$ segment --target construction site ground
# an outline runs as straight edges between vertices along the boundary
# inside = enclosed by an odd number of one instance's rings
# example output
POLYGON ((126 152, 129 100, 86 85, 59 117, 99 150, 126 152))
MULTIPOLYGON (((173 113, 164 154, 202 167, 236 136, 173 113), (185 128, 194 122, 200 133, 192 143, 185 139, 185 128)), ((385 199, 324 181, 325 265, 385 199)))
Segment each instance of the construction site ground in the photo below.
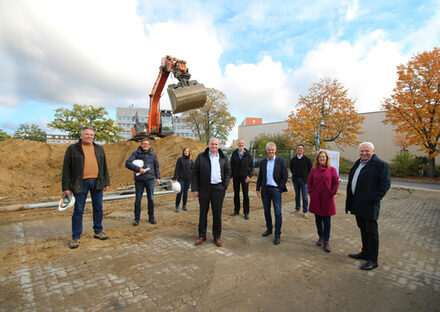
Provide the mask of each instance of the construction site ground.
MULTIPOLYGON (((294 192, 289 181, 289 192, 283 194, 283 226, 280 246, 272 244, 273 236, 261 237, 266 228, 261 201, 255 194, 255 177, 251 183, 251 204, 250 219, 229 215, 233 210, 233 192, 228 189, 223 208, 223 248, 215 247, 211 235, 211 218, 209 219, 208 240, 200 246, 195 246, 198 222, 198 202, 190 193, 187 211, 174 212, 174 194, 155 196, 157 225, 149 224, 144 212, 139 227, 132 226, 133 214, 133 199, 104 202, 104 231, 111 238, 103 242, 93 238, 91 206, 87 204, 84 216, 84 230, 79 249, 68 249, 71 227, 71 210, 60 212, 55 208, 47 208, 0 212, 0 311, 412 311, 440 311, 440 191, 393 187, 384 198, 379 221, 380 241, 379 267, 371 271, 359 270, 363 262, 348 258, 348 253, 360 252, 360 234, 353 216, 344 214, 346 184, 342 183, 336 196, 337 214, 333 217, 330 243, 332 251, 327 253, 315 244, 317 237, 313 215, 305 220, 301 214, 290 214, 294 207, 294 192)), ((146 213, 146 199, 142 210, 146 213)))

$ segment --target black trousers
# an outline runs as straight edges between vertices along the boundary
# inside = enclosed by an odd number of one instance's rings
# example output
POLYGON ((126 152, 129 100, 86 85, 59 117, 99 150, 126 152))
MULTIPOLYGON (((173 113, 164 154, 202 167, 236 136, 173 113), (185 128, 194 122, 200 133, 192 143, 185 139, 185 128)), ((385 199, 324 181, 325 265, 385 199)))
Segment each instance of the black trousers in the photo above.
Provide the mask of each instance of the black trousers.
POLYGON ((221 235, 222 225, 221 221, 222 207, 225 194, 225 189, 223 184, 211 184, 209 194, 199 194, 199 203, 200 207, 199 226, 198 230, 199 234, 199 237, 206 237, 207 227, 207 217, 209 209, 211 203, 212 213, 213 218, 212 233, 214 238, 220 238, 221 235))
POLYGON ((361 233, 362 245, 362 253, 370 260, 377 262, 378 259, 379 241, 378 227, 377 220, 366 219, 357 215, 356 217, 357 224, 360 229, 361 233))
POLYGON ((249 183, 245 183, 246 177, 233 177, 234 200, 234 211, 239 214, 240 208, 240 184, 242 189, 243 195, 243 210, 244 214, 249 214, 249 195, 248 197, 249 189, 249 183))

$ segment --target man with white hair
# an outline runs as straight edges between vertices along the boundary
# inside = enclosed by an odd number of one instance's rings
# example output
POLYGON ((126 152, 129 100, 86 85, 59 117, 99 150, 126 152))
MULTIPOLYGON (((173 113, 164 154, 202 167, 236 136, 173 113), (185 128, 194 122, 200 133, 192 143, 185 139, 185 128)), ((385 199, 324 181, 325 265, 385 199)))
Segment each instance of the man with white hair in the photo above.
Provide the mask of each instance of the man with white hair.
POLYGON ((287 192, 286 183, 288 179, 288 175, 286 161, 280 157, 276 157, 276 145, 273 141, 266 144, 267 158, 262 160, 260 164, 256 188, 256 193, 259 198, 261 195, 266 223, 266 230, 261 236, 266 237, 273 233, 273 226, 271 212, 271 202, 273 203, 275 218, 275 237, 273 243, 276 245, 280 244, 280 239, 282 223, 282 193, 287 192))
POLYGON ((378 257, 379 243, 378 226, 377 221, 379 216, 380 206, 380 202, 387 192, 391 184, 390 169, 387 163, 374 154, 374 145, 370 142, 364 142, 359 145, 360 159, 358 159, 350 170, 347 188, 346 205, 346 213, 350 212, 356 216, 357 225, 360 229, 362 242, 362 251, 357 254, 349 254, 349 257, 356 259, 368 260, 365 264, 360 267, 364 270, 371 270, 378 267, 378 257))
POLYGON ((219 147, 219 140, 216 138, 211 138, 207 147, 204 152, 200 153, 197 157, 192 168, 191 187, 194 196, 199 199, 200 213, 199 217, 198 238, 195 244, 200 245, 206 240, 207 226, 207 217, 210 205, 211 206, 213 219, 212 233, 216 246, 222 247, 221 233, 222 229, 222 224, 221 219, 224 196, 230 182, 231 172, 229 160, 219 147))

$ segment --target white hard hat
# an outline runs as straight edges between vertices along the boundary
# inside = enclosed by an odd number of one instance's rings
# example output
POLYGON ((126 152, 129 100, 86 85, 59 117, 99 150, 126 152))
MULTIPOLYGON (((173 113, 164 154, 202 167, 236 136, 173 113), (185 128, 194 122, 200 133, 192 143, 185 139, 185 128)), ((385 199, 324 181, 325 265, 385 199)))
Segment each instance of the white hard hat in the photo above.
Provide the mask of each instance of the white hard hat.
POLYGON ((58 209, 59 211, 63 211, 74 206, 75 202, 75 198, 72 193, 68 195, 63 194, 59 202, 58 209))
POLYGON ((139 159, 134 159, 136 160, 133 160, 132 164, 136 165, 137 166, 142 168, 144 165, 144 164, 143 160, 139 159))
POLYGON ((179 193, 181 190, 181 184, 178 182, 173 182, 172 185, 172 190, 175 192, 179 193))

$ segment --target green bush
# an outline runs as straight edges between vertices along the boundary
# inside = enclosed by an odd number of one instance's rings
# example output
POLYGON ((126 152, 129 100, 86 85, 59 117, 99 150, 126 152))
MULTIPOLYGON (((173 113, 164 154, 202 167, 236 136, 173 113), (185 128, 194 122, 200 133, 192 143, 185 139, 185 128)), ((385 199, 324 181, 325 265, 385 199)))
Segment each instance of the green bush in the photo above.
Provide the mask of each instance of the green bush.
POLYGON ((339 164, 339 173, 342 174, 349 174, 349 172, 351 168, 354 164, 355 163, 351 161, 344 158, 340 157, 339 164))
POLYGON ((394 157, 390 163, 391 175, 397 177, 419 176, 419 170, 422 169, 424 173, 426 173, 428 161, 426 157, 416 157, 407 151, 403 151, 398 154, 394 157))

